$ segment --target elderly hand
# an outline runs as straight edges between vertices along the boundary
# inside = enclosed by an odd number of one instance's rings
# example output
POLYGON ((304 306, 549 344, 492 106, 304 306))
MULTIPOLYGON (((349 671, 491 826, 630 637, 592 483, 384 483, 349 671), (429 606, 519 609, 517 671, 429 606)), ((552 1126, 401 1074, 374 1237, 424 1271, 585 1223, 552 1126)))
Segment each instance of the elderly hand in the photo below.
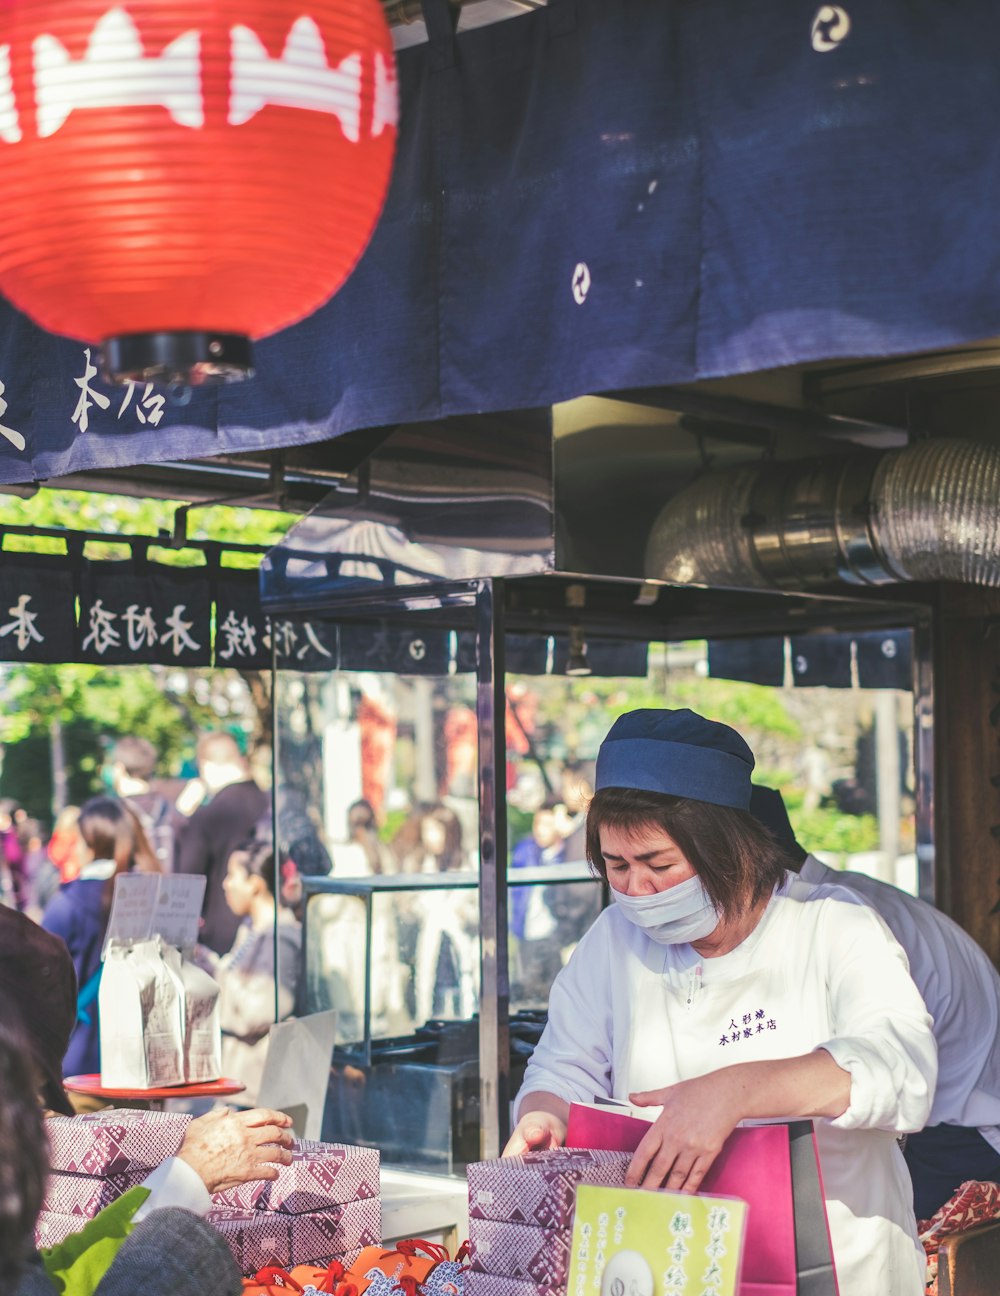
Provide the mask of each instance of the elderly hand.
POLYGON ((626 1175, 626 1186, 696 1192, 727 1138, 742 1118, 739 1084, 730 1068, 657 1090, 631 1094, 630 1101, 637 1106, 662 1106, 662 1110, 637 1148, 626 1175))
POLYGON ((266 1109, 237 1112, 224 1108, 192 1121, 189 1125, 178 1155, 198 1173, 211 1194, 250 1181, 276 1179, 279 1166, 291 1163, 291 1118, 282 1112, 266 1109))
POLYGON ((503 1156, 516 1156, 528 1151, 539 1151, 562 1147, 566 1136, 566 1122, 553 1113, 543 1110, 536 1110, 524 1114, 520 1119, 503 1151, 503 1156))

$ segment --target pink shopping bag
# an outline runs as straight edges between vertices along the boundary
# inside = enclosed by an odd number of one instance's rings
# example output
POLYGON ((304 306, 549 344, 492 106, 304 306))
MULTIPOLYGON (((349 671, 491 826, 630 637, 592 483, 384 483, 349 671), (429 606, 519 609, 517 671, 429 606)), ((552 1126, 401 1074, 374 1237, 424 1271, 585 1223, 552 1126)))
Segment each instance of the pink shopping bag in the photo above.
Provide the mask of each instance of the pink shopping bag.
MULTIPOLYGON (((705 1194, 740 1197, 749 1205, 739 1292, 740 1296, 839 1296, 814 1131, 809 1120, 736 1129, 727 1141, 701 1186, 705 1194)), ((610 1110, 573 1104, 570 1110, 566 1146, 633 1152, 649 1127, 647 1122, 610 1110)))

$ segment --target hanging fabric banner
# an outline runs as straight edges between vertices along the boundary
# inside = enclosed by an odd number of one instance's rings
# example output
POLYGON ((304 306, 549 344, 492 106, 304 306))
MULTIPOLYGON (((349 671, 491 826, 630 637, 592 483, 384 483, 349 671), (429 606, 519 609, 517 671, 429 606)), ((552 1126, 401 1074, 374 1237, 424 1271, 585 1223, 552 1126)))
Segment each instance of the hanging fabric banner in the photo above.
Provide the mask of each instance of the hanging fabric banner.
POLYGON ((846 688, 852 685, 852 635, 833 634, 790 637, 792 674, 794 684, 798 687, 809 687, 818 686, 846 688))
POLYGON ((859 685, 864 688, 884 688, 908 691, 913 689, 912 632, 908 630, 875 632, 855 636, 859 685))
POLYGON ((367 671, 443 676, 448 674, 450 658, 450 631, 432 627, 422 630, 417 623, 412 629, 381 623, 371 624, 343 623, 339 629, 340 655, 340 670, 367 671))
POLYGON ((250 670, 270 669, 272 662, 268 621, 260 606, 259 581, 257 572, 238 573, 224 570, 218 576, 215 587, 215 627, 214 658, 216 666, 250 670))
MULTIPOLYGON (((454 36, 448 21, 430 42, 399 52, 400 132, 394 176, 381 221, 355 272, 327 307, 255 346, 256 377, 247 383, 192 391, 103 385, 93 339, 70 341, 46 334, 0 302, 0 481, 54 478, 87 469, 199 457, 326 440, 346 432, 482 411, 543 407, 581 394, 680 383, 839 357, 880 356, 952 347, 1000 335, 1000 204, 991 202, 998 158, 1000 7, 989 0, 804 6, 799 0, 701 0, 696 4, 643 0, 554 0, 530 13, 454 36)), ((33 130, 37 111, 29 98, 10 107, 33 130)))
POLYGON ((203 568, 177 568, 135 560, 116 562, 85 561, 81 574, 78 648, 73 660, 103 665, 160 664, 188 667, 211 665, 211 591, 208 571, 203 568))
POLYGON ((785 639, 778 637, 759 637, 748 639, 708 640, 708 676, 778 687, 784 683, 785 666, 785 639))
POLYGON ((12 662, 60 663, 75 660, 75 596, 73 576, 65 558, 0 551, 0 661, 12 662))
POLYGON ((280 668, 305 671, 316 670, 330 671, 337 668, 338 656, 337 628, 332 623, 317 619, 288 618, 272 620, 270 631, 265 641, 270 651, 273 636, 275 661, 280 668))

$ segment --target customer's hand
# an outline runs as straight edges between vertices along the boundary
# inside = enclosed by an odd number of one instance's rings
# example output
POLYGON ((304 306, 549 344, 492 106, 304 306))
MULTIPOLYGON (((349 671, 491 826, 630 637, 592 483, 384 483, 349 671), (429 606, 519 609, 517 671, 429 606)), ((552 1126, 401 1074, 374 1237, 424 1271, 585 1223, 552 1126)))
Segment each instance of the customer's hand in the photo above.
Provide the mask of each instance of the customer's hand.
POLYGON ((189 1125, 178 1155, 198 1173, 211 1194, 250 1181, 276 1179, 279 1166, 291 1163, 291 1118, 284 1113, 268 1109, 257 1109, 241 1112, 223 1108, 192 1121, 189 1125))
POLYGON ((528 1151, 539 1151, 563 1147, 566 1135, 566 1122, 552 1113, 543 1110, 525 1113, 520 1119, 503 1151, 503 1156, 516 1156, 528 1151))
POLYGON ((662 1106, 662 1110, 637 1148, 626 1175, 626 1186, 696 1192, 729 1135, 742 1117, 739 1107, 739 1091, 733 1073, 737 1068, 729 1068, 658 1090, 631 1094, 630 1101, 637 1106, 662 1106))

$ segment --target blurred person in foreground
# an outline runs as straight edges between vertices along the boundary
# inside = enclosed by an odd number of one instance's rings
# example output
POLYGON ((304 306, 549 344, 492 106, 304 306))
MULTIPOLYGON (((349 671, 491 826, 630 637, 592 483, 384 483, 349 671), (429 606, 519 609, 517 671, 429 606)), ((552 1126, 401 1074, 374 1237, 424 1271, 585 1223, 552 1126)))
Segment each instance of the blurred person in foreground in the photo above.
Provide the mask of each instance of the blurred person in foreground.
POLYGON ((25 1296, 92 1296, 131 1296, 140 1289, 147 1296, 203 1296, 203 1292, 237 1293, 241 1281, 226 1245, 198 1217, 210 1209, 212 1193, 244 1182, 276 1178, 278 1165, 290 1163, 290 1117, 273 1111, 215 1112, 190 1123, 177 1155, 166 1160, 141 1184, 122 1196, 60 1245, 38 1254, 31 1237, 44 1196, 49 1166, 43 1113, 73 1114, 61 1082, 61 1059, 75 1019, 76 985, 72 964, 64 944, 19 913, 0 909, 0 1292, 25 1296))
POLYGON ((255 1105, 268 1049, 270 1027, 275 1021, 275 996, 277 987, 279 1021, 291 1015, 295 1005, 300 962, 301 928, 289 911, 275 901, 275 857, 269 841, 254 841, 230 854, 223 886, 226 903, 240 923, 232 948, 222 957, 199 945, 197 959, 220 982, 220 1020, 222 1032, 222 1073, 239 1079, 246 1087, 240 1101, 255 1105), (277 931, 277 969, 275 963, 275 936, 277 931))
POLYGON ((241 919, 228 907, 223 887, 231 854, 253 836, 255 825, 270 811, 270 797, 253 781, 248 763, 235 739, 229 733, 213 732, 202 736, 198 743, 197 756, 200 778, 212 798, 197 809, 178 834, 175 863, 177 873, 204 874, 207 878, 200 942, 220 956, 232 948, 241 919))
POLYGON ((102 952, 117 876, 128 871, 159 872, 159 863, 136 816, 118 798, 105 796, 93 798, 82 807, 77 826, 79 838, 77 852, 81 867, 79 877, 59 889, 45 909, 42 924, 46 930, 63 939, 72 958, 78 984, 77 1020, 64 1061, 65 1075, 90 1074, 100 1071, 98 996, 102 965, 102 952))
POLYGON ((930 904, 864 874, 831 869, 799 845, 779 791, 756 785, 751 796, 750 811, 774 835, 794 861, 792 866, 806 883, 844 886, 854 892, 882 918, 907 955, 910 973, 931 1015, 939 1059, 937 1084, 926 1128, 908 1135, 903 1153, 913 1182, 916 1218, 929 1220, 968 1179, 1000 1182, 1000 977, 987 955, 961 927, 930 904))

